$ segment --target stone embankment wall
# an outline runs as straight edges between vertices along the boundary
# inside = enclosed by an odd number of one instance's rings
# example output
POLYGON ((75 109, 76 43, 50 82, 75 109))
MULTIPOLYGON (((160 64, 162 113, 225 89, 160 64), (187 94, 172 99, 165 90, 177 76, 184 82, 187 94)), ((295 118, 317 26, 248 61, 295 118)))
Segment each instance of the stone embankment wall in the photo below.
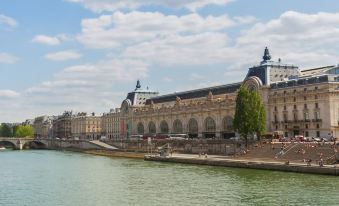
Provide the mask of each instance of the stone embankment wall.
POLYGON ((228 160, 224 160, 209 158, 205 159, 193 158, 166 157, 153 156, 145 156, 144 160, 149 161, 169 162, 178 163, 190 164, 205 165, 216 166, 233 167, 238 168, 261 169, 268 170, 283 171, 303 173, 321 174, 328 175, 332 175, 339 176, 339 168, 333 166, 329 167, 310 166, 296 165, 287 165, 280 163, 276 163, 261 161, 255 161, 243 160, 241 161, 232 159, 228 160))
POLYGON ((87 141, 77 140, 47 140, 46 142, 48 150, 49 149, 69 149, 90 150, 101 149, 103 148, 99 146, 91 143, 87 141))
POLYGON ((155 152, 158 148, 169 144, 173 151, 177 153, 195 154, 202 153, 223 155, 233 155, 241 151, 244 147, 244 143, 240 142, 234 142, 226 140, 153 140, 150 145, 147 140, 126 140, 120 141, 108 140, 104 142, 114 146, 122 150, 136 151, 143 152, 148 152, 152 149, 155 152))

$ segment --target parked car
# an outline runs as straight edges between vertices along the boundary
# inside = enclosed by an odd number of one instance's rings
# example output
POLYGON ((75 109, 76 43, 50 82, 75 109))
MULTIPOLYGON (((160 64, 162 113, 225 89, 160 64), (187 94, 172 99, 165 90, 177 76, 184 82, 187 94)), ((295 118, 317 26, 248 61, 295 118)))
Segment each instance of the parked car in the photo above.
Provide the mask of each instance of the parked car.
POLYGON ((313 142, 314 140, 314 138, 312 137, 304 137, 304 140, 307 142, 313 142))
POLYGON ((320 142, 321 142, 321 138, 317 137, 312 138, 315 140, 313 141, 320 142))
POLYGON ((302 135, 296 135, 295 138, 297 141, 304 142, 305 140, 304 136, 302 135))
POLYGON ((231 137, 230 140, 235 141, 240 141, 240 137, 231 137))

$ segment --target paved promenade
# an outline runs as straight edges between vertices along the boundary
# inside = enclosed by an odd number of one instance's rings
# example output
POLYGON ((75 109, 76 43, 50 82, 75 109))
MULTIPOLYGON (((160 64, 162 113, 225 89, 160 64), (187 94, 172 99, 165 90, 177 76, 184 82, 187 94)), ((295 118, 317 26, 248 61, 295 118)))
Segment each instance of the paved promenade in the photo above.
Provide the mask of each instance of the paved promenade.
POLYGON ((233 167, 242 168, 261 169, 270 170, 274 170, 294 172, 307 173, 319 174, 332 175, 339 175, 339 165, 325 165, 322 167, 318 166, 320 165, 312 164, 309 166, 305 163, 295 163, 297 162, 289 163, 288 165, 281 161, 277 161, 270 159, 265 160, 263 159, 236 159, 230 156, 208 155, 207 158, 205 156, 201 156, 188 154, 173 154, 172 156, 162 157, 158 155, 146 155, 144 159, 147 161, 153 161, 170 162, 191 164, 195 164, 217 166, 233 167))

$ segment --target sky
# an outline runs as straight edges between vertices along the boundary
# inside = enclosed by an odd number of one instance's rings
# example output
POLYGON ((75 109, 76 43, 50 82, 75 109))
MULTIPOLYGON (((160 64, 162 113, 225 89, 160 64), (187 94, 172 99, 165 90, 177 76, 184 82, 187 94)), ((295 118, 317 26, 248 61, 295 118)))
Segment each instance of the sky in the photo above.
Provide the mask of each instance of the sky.
POLYGON ((260 63, 265 46, 269 47, 273 61, 281 58, 283 63, 293 64, 305 69, 338 64, 339 40, 339 4, 337 0, 169 0, 34 0, 27 1, 16 0, 0 0, 0 122, 20 122, 43 115, 58 115, 67 110, 100 114, 119 106, 126 97, 127 93, 134 90, 137 80, 140 79, 142 87, 157 91, 162 94, 242 81, 249 67, 260 63))

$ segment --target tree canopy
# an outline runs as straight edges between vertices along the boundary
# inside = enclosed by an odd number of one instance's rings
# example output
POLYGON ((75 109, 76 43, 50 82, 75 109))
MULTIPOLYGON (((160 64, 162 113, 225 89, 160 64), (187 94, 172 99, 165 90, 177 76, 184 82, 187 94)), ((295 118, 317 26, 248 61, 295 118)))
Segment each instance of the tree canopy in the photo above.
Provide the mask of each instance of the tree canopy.
POLYGON ((233 124, 234 129, 244 138, 246 142, 247 147, 248 135, 257 135, 258 139, 265 132, 266 128, 266 117, 264 105, 258 92, 254 90, 250 92, 246 87, 242 86, 237 94, 235 114, 233 124))
POLYGON ((33 127, 28 125, 24 126, 21 126, 21 125, 17 127, 15 133, 15 137, 33 137, 34 133, 34 131, 33 127))
POLYGON ((2 123, 0 127, 0 136, 5 137, 12 137, 13 135, 12 129, 8 124, 2 123))

